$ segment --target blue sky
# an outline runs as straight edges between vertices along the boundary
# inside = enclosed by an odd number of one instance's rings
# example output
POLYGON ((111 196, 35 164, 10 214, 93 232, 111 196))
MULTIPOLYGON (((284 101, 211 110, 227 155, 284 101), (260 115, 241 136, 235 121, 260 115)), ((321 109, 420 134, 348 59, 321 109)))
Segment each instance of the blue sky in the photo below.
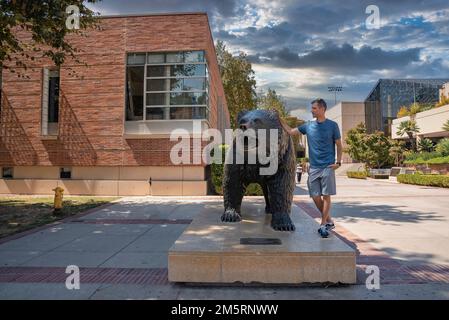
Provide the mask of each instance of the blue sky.
POLYGON ((104 0, 90 7, 104 15, 113 14, 177 12, 207 11, 215 40, 222 40, 233 53, 245 51, 253 64, 259 89, 273 88, 285 98, 289 109, 301 109, 298 115, 308 115, 309 102, 317 97, 324 97, 332 106, 334 97, 326 88, 332 85, 343 86, 343 92, 338 96, 338 100, 351 101, 363 101, 379 78, 449 78, 449 0, 424 1, 420 0, 376 0, 372 1, 356 0, 337 1, 295 0, 167 0, 136 1, 104 0), (370 4, 379 7, 380 28, 370 29, 365 22, 370 14, 365 11, 370 4))

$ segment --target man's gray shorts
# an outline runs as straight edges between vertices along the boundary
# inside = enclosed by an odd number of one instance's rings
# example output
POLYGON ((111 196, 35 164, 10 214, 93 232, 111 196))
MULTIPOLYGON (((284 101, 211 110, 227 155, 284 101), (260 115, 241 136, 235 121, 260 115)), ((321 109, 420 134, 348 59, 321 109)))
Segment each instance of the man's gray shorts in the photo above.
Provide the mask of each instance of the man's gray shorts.
POLYGON ((335 169, 328 167, 326 168, 310 168, 309 170, 308 185, 309 193, 311 197, 324 195, 336 195, 336 186, 335 169))

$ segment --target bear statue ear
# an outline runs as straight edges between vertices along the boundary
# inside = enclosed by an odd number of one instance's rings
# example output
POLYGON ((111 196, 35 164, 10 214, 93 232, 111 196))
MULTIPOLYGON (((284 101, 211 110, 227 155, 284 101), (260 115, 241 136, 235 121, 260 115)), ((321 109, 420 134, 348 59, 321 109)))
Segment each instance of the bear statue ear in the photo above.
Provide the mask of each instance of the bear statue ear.
POLYGON ((243 110, 242 110, 238 113, 237 118, 237 122, 240 122, 240 119, 249 111, 245 109, 243 110))

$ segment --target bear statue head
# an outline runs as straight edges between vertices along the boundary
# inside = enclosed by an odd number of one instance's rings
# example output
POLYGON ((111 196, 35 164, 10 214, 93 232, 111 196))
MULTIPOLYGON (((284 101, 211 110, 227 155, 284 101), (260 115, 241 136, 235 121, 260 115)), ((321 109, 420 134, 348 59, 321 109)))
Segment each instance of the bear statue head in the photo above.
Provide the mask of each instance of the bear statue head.
POLYGON ((266 155, 274 156, 274 152, 279 156, 279 151, 283 152, 285 143, 281 141, 285 136, 281 126, 278 113, 273 110, 258 110, 242 111, 238 114, 237 121, 237 128, 235 136, 236 141, 240 141, 236 145, 237 153, 242 153, 246 155, 251 154, 261 155, 257 152, 265 152, 266 155), (274 144, 276 148, 272 148, 274 144), (263 150, 259 148, 264 148, 263 150))

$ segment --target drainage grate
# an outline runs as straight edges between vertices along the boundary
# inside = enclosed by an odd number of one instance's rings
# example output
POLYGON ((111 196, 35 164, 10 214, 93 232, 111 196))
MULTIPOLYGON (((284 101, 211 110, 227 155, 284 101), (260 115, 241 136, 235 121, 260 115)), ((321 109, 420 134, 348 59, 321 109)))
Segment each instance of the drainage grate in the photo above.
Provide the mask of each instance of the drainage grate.
MULTIPOLYGON (((168 285, 168 272, 167 268, 80 268, 80 283, 120 284, 162 285, 168 285)), ((64 283, 69 275, 65 273, 65 268, 57 267, 0 267, 0 283, 64 283)))
POLYGON ((281 245, 282 243, 280 239, 276 238, 241 238, 240 240, 240 244, 247 245, 281 245))

